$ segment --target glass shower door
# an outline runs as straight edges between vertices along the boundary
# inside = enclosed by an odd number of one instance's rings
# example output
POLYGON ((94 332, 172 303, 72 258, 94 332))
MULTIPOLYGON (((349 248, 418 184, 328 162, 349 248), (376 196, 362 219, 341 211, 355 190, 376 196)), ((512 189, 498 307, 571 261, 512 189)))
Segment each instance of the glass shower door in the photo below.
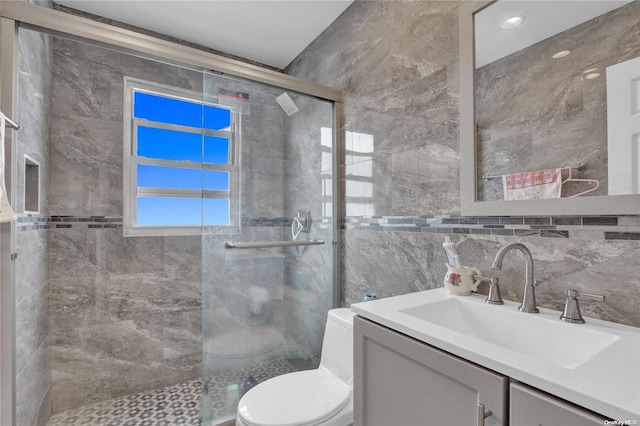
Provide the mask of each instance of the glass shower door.
POLYGON ((334 260, 331 188, 334 171, 332 165, 333 106, 331 102, 265 85, 206 72, 204 79, 204 98, 207 102, 229 108, 233 117, 228 140, 221 145, 228 148, 227 187, 204 191, 203 215, 205 222, 202 238, 203 379, 201 405, 201 424, 222 424, 235 418, 238 400, 253 386, 274 376, 318 366, 327 311, 334 306, 334 260), (313 245, 291 245, 307 241, 313 241, 313 245))

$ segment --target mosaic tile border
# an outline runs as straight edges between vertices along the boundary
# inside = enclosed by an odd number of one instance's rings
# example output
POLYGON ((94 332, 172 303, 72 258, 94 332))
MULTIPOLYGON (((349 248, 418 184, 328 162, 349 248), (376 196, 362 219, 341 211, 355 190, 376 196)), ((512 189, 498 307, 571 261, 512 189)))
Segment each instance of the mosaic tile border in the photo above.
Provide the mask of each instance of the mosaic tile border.
POLYGON ((526 237, 541 237, 598 240, 640 240, 640 216, 576 216, 546 217, 462 217, 421 215, 419 216, 360 216, 346 217, 342 229, 351 230, 383 231, 429 233, 475 235, 492 235, 526 237))
MULTIPOLYGON (((65 229, 76 227, 79 225, 86 225, 88 229, 100 229, 121 228, 123 220, 121 216, 88 216, 54 215, 50 216, 25 214, 19 216, 17 220, 17 231, 21 232, 45 229, 65 229)), ((251 227, 291 227, 292 217, 269 218, 265 217, 255 218, 244 217, 242 220, 242 226, 251 227)), ((318 218, 313 218, 313 223, 320 228, 331 227, 331 218, 320 217, 318 218)))
POLYGON ((112 216, 93 216, 85 217, 67 216, 55 215, 50 217, 50 227, 58 229, 71 228, 80 224, 86 225, 88 229, 106 229, 110 228, 113 229, 122 227, 122 217, 112 216))
MULTIPOLYGON (((541 237, 598 240, 640 240, 640 215, 628 216, 593 216, 487 217, 454 217, 447 215, 420 215, 416 216, 353 216, 344 218, 342 229, 354 230, 407 232, 476 235, 492 235, 526 237, 541 237)), ((17 220, 17 232, 56 228, 70 228, 80 225, 86 225, 88 229, 122 228, 122 216, 85 216, 55 215, 49 216, 28 214, 19 216, 17 220)), ((289 227, 293 218, 270 218, 265 217, 255 218, 243 217, 241 226, 254 227, 289 227)), ((322 228, 331 226, 331 218, 320 217, 313 219, 314 224, 322 228)))
POLYGON ((49 229, 49 217, 44 215, 24 214, 17 216, 16 223, 16 232, 33 231, 41 230, 45 229, 49 229))

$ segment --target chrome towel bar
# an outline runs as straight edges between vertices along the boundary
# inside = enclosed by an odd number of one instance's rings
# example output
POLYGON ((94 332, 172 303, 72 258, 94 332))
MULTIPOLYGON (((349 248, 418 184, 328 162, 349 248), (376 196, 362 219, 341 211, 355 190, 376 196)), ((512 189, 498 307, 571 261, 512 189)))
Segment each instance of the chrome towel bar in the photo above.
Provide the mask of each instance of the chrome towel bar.
POLYGON ((22 128, 22 126, 16 123, 12 120, 7 117, 5 117, 5 126, 15 130, 21 130, 22 128))
POLYGON ((298 246, 317 245, 321 245, 326 244, 324 240, 313 239, 315 240, 301 241, 282 241, 264 242, 242 243, 237 243, 225 242, 224 245, 225 249, 249 249, 262 248, 283 247, 298 246))

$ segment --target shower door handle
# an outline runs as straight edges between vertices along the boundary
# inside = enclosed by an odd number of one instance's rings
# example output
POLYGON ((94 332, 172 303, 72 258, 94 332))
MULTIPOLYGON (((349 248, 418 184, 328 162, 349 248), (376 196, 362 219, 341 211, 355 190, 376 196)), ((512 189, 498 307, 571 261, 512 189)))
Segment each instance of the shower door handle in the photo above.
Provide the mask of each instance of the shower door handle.
POLYGON ((230 144, 230 163, 228 164, 236 165, 237 167, 237 160, 238 154, 237 149, 237 134, 236 136, 237 129, 237 125, 236 121, 232 121, 232 128, 230 144))

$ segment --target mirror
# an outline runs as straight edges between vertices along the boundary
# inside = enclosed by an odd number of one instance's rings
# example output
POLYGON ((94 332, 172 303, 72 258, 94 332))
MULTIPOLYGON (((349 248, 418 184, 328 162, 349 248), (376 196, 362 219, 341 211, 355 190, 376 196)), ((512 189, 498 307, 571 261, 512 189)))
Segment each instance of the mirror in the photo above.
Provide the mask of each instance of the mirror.
POLYGON ((473 2, 462 5, 460 13, 460 79, 461 195, 463 215, 543 215, 640 214, 640 40, 637 35, 640 24, 640 1, 500 1, 494 2, 473 2))

